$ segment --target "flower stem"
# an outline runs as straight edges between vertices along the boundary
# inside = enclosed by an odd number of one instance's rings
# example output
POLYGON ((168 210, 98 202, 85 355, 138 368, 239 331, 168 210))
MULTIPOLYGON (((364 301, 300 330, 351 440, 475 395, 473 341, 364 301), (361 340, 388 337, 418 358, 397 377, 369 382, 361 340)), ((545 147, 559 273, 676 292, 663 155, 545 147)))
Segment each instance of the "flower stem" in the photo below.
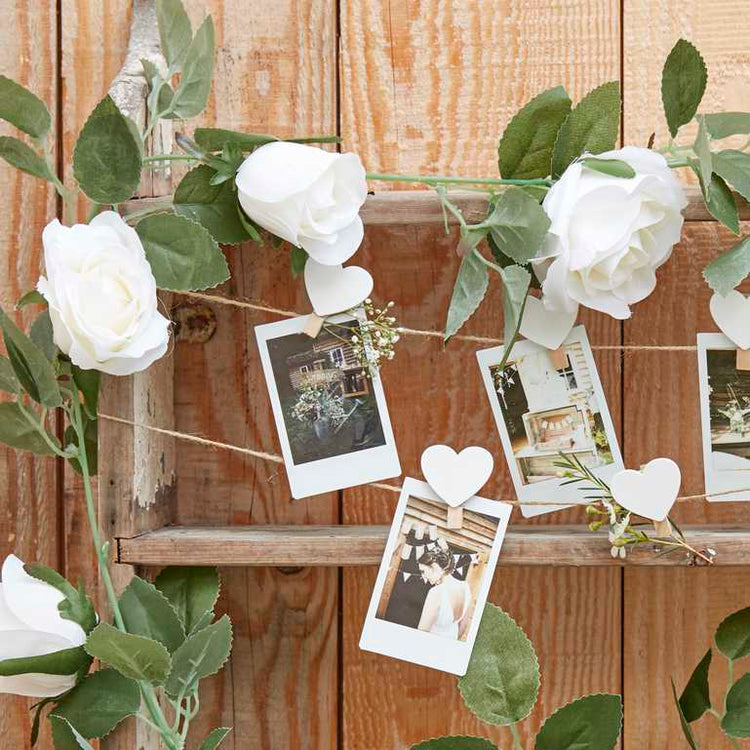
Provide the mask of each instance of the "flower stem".
POLYGON ((366 179, 393 182, 409 182, 422 183, 428 185, 457 184, 509 185, 538 185, 551 186, 551 181, 540 178, 530 179, 524 179, 469 177, 465 177, 426 175, 411 175, 391 173, 377 173, 367 172, 366 179))
POLYGON ((515 750, 523 750, 523 746, 521 742, 520 735, 515 723, 508 724, 508 726, 511 733, 513 737, 514 746, 515 750))

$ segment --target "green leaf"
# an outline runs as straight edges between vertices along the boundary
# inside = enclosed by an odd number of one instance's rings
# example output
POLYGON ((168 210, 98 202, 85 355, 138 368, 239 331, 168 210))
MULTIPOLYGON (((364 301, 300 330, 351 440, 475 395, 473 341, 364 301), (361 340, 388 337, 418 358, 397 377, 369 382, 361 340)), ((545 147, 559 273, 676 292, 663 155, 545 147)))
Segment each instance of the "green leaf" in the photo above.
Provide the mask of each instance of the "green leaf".
POLYGON ((291 251, 291 270, 293 278, 297 278, 303 272, 309 256, 303 248, 295 246, 292 246, 291 251))
POLYGON ((237 198, 234 183, 228 180, 219 186, 211 185, 211 179, 217 172, 206 165, 199 165, 184 176, 176 190, 173 198, 174 208, 177 213, 192 219, 206 228, 218 243, 233 244, 246 241, 251 238, 240 220, 237 209, 237 198))
POLYGON ((498 152, 499 171, 503 178, 527 179, 547 177, 550 173, 552 153, 559 129, 571 110, 571 100, 561 85, 541 93, 529 102, 515 115, 506 128, 499 143, 498 152))
POLYGON ((0 355, 0 390, 10 393, 17 394, 20 390, 20 383, 16 377, 10 362, 7 358, 0 355))
POLYGON ((49 719, 52 731, 53 742, 55 750, 93 750, 92 746, 87 741, 66 719, 50 714, 49 719))
POLYGON ((707 70, 703 59, 696 47, 684 39, 680 39, 671 50, 665 62, 662 73, 661 92, 664 110, 671 136, 675 137, 680 127, 692 120, 702 99, 707 84, 707 70))
POLYGON ((539 666, 533 646, 523 631, 510 616, 494 605, 486 604, 466 675, 459 679, 458 686, 464 701, 469 709, 484 722, 496 725, 507 725, 518 721, 529 715, 536 701, 539 688, 539 666))
POLYGON ((128 200, 136 191, 140 182, 141 168, 141 146, 134 134, 134 126, 120 111, 108 94, 95 108, 82 129, 75 146, 73 164, 75 177, 84 193, 95 202, 103 204, 115 204, 128 200))
POLYGON ((54 408, 63 404, 56 377, 55 370, 43 352, 26 336, 22 333, 11 319, 0 308, 0 326, 3 331, 3 336, 10 361, 17 378, 30 396, 36 401, 49 408, 54 408))
POLYGON ((750 134, 750 113, 736 112, 727 112, 725 113, 706 114, 704 117, 709 134, 712 139, 719 140, 737 134, 750 134))
POLYGON ((215 152, 222 151, 225 145, 229 143, 235 144, 244 151, 251 150, 261 145, 279 140, 276 136, 261 134, 250 134, 219 128, 197 128, 194 133, 194 140, 204 151, 215 152))
POLYGON ((540 204, 521 189, 511 188, 503 192, 498 199, 491 214, 480 226, 489 226, 490 234, 497 248, 505 255, 518 263, 527 263, 536 255, 543 243, 550 225, 550 221, 540 204))
POLYGON ((712 651, 710 648, 694 670, 679 700, 679 706, 685 719, 689 723, 697 720, 711 707, 708 678, 712 655, 712 651))
POLYGON ((671 685, 673 697, 678 713, 682 730, 689 745, 692 750, 699 750, 698 746, 693 735, 691 727, 685 717, 679 700, 678 699, 676 690, 673 679, 671 680, 671 685))
POLYGON ((29 332, 29 337, 34 344, 43 352, 47 359, 51 362, 57 357, 57 347, 53 339, 53 329, 49 311, 45 309, 41 312, 32 325, 29 332))
POLYGON ((732 660, 740 659, 750 654, 750 607, 732 613, 720 623, 715 634, 715 642, 720 651, 728 658, 732 660))
MULTIPOLYGON (((2 402, 0 406, 0 442, 20 450, 27 450, 33 453, 44 456, 53 455, 53 452, 34 427, 28 422, 17 402, 2 402)), ((57 443, 56 437, 50 436, 53 443, 57 443)))
POLYGON ((171 70, 178 70, 192 41, 192 28, 190 20, 180 0, 156 0, 156 12, 162 52, 171 70))
POLYGON ((166 567, 156 578, 155 587, 164 595, 176 612, 186 633, 190 634, 196 631, 198 625, 203 621, 206 614, 212 614, 219 594, 219 577, 217 568, 194 566, 190 567, 166 567))
POLYGON ((620 696, 611 694, 598 693, 579 698, 561 707, 547 718, 536 737, 535 750, 613 750, 620 733, 622 722, 622 702, 620 696))
POLYGON ((228 616, 224 615, 220 620, 189 636, 173 655, 173 667, 165 686, 167 694, 174 698, 182 691, 191 692, 196 688, 199 680, 218 672, 229 657, 232 643, 232 627, 228 616))
POLYGON ((708 131, 703 117, 699 115, 697 118, 699 126, 694 146, 695 153, 698 158, 698 172, 702 182, 706 184, 710 184, 713 171, 712 160, 708 131))
POLYGON ((605 159, 593 157, 585 157, 581 159, 581 163, 588 168, 601 173, 618 178, 629 179, 634 177, 636 173, 634 169, 627 163, 618 159, 605 159))
POLYGON ((458 331, 476 310, 486 294, 489 282, 487 266, 477 258, 472 249, 465 254, 460 266, 453 291, 448 312, 444 337, 446 341, 458 331))
POLYGON ((92 660, 82 647, 75 647, 37 656, 0 660, 0 676, 5 677, 34 673, 57 675, 73 675, 82 670, 87 669, 92 660))
POLYGON ((65 719, 76 728, 85 738, 102 738, 110 732, 124 719, 138 712, 141 700, 140 690, 136 682, 122 675, 114 669, 102 669, 89 675, 61 700, 54 711, 54 715, 65 719))
MULTIPOLYGON (((84 414, 84 446, 86 451, 89 475, 94 476, 98 473, 98 423, 96 419, 92 419, 84 414)), ((66 445, 74 445, 80 448, 77 432, 70 424, 66 429, 64 434, 64 438, 66 445)), ((82 474, 80 463, 77 457, 73 457, 67 460, 71 466, 78 474, 82 474)))
POLYGON ((199 750, 215 750, 221 743, 227 735, 231 732, 231 728, 226 727, 222 727, 213 730, 204 741, 199 750))
POLYGON ((559 177, 571 162, 585 153, 596 154, 614 149, 619 136, 620 110, 621 105, 619 83, 614 81, 602 85, 592 91, 578 103, 560 128, 553 152, 552 161, 552 177, 559 177))
POLYGON ((5 76, 0 75, 0 119, 5 120, 33 138, 40 139, 47 134, 51 126, 51 116, 46 106, 37 96, 21 85, 5 76))
POLYGON ((730 689, 726 698, 726 711, 721 723, 722 730, 729 736, 736 738, 745 738, 750 737, 750 672, 739 678, 730 689))
POLYGON ((409 750, 498 750, 497 746, 485 738, 465 736, 446 736, 427 740, 412 746, 409 750))
POLYGON ((746 199, 750 201, 750 154, 735 150, 724 150, 713 154, 713 171, 718 174, 739 193, 746 199))
POLYGON ((531 280, 531 274, 525 269, 517 265, 505 267, 501 275, 504 289, 503 298, 504 332, 504 341, 507 346, 511 346, 519 331, 525 303, 531 280))
POLYGON ((24 564, 24 569, 28 575, 44 582, 56 589, 66 597, 57 605, 61 617, 76 623, 80 625, 87 634, 96 626, 97 618, 92 601, 86 594, 80 581, 77 589, 69 581, 54 569, 37 563, 24 564))
POLYGON ((199 290, 215 286, 229 279, 229 269, 223 253, 208 231, 198 223, 184 216, 169 214, 158 214, 142 219, 135 228, 142 242, 158 286, 173 291, 199 290))
POLYGON ((16 309, 20 309, 31 304, 39 304, 47 306, 47 300, 35 289, 24 294, 16 303, 16 309))
POLYGON ((13 166, 27 173, 39 178, 50 181, 53 179, 45 160, 25 143, 13 137, 4 136, 0 138, 0 157, 13 166))
POLYGON ((75 384, 83 396, 84 402, 84 409, 87 415, 90 419, 95 420, 97 416, 99 391, 100 385, 100 372, 94 369, 88 370, 82 369, 75 365, 72 365, 72 376, 75 384))
POLYGON ((122 632, 107 623, 100 623, 90 634, 85 645, 86 651, 92 656, 112 666, 125 676, 135 680, 145 680, 155 685, 160 685, 166 680, 171 668, 171 661, 169 653, 163 645, 151 639, 122 632))
POLYGON ((34 710, 34 717, 32 723, 32 727, 30 735, 30 740, 32 748, 35 746, 38 740, 41 722, 42 713, 45 707, 55 702, 54 698, 44 698, 32 706, 30 710, 34 710))
POLYGON ((126 629, 130 633, 153 639, 162 643, 171 654, 181 645, 185 638, 185 632, 176 612, 166 597, 152 584, 135 576, 120 596, 120 606, 126 629))
POLYGON ((210 91, 214 62, 214 28, 211 16, 207 16, 203 23, 197 31, 184 57, 180 82, 174 93, 169 109, 165 117, 185 119, 197 116, 205 108, 210 91))
POLYGON ((740 283, 750 272, 750 235, 740 240, 736 245, 718 257, 704 268, 703 275, 711 289, 720 295, 725 296, 740 283))
POLYGON ((739 217, 734 195, 723 179, 719 175, 713 174, 707 190, 699 172, 695 170, 699 177, 702 193, 706 207, 711 215, 736 235, 740 233, 739 217))

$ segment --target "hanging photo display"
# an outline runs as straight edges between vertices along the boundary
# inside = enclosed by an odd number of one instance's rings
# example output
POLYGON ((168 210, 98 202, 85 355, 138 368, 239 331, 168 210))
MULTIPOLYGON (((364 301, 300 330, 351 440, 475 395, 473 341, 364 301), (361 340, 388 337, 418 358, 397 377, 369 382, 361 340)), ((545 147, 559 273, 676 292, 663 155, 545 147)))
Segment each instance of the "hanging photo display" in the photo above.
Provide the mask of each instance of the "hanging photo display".
POLYGON ((705 334, 698 334, 698 358, 705 485, 709 501, 725 501, 750 500, 750 440, 750 370, 738 369, 736 344, 723 334, 705 334), (723 493, 713 498, 710 493, 723 493), (732 489, 743 490, 733 494, 732 489))
POLYGON ((348 315, 340 315, 329 319, 315 338, 303 333, 308 318, 304 316, 255 327, 261 359, 293 498, 300 498, 398 476, 401 470, 380 376, 375 370, 364 366, 357 354, 356 343, 360 327, 358 319, 348 315))
POLYGON ((615 432, 584 327, 576 326, 560 349, 552 351, 531 341, 521 341, 514 346, 511 355, 503 365, 504 346, 477 352, 480 369, 519 501, 551 501, 551 505, 521 505, 522 515, 529 517, 564 508, 560 501, 586 502, 576 485, 566 484, 557 465, 564 456, 576 459, 598 477, 606 481, 624 468, 615 432))
POLYGON ((360 642, 360 648, 459 675, 465 675, 511 512, 511 505, 474 496, 463 505, 460 528, 451 527, 448 519, 449 507, 426 483, 410 478, 405 478, 371 599, 360 642))

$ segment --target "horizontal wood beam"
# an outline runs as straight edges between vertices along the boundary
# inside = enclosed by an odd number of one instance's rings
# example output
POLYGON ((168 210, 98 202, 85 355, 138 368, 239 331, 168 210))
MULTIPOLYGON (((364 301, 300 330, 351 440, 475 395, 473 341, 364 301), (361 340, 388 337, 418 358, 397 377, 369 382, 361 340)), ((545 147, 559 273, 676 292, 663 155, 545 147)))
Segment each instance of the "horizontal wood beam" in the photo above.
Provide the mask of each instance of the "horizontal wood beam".
MULTIPOLYGON (((118 563, 137 565, 300 566, 356 566, 377 564, 382 556, 388 532, 388 526, 299 526, 167 527, 131 538, 118 538, 118 563)), ((685 557, 679 553, 658 557, 645 545, 629 552, 626 561, 612 559, 606 534, 589 532, 584 526, 517 526, 508 530, 500 556, 500 565, 595 566, 630 565, 665 567, 685 564, 685 557)), ((723 526, 686 528, 684 532, 692 546, 699 550, 710 548, 717 552, 715 564, 722 566, 750 565, 750 529, 723 526)))

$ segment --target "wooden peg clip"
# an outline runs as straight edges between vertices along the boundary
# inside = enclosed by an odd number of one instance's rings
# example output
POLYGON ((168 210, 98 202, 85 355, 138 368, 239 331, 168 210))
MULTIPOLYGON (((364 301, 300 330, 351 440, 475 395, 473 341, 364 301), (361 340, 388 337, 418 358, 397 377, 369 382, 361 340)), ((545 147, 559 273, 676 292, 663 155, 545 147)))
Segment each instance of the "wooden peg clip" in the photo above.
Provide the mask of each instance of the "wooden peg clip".
POLYGON ((555 350, 548 350, 550 359, 553 367, 557 370, 568 368, 568 359, 567 354, 562 346, 555 350))
POLYGON ((314 339, 318 336, 324 324, 325 319, 318 316, 315 313, 311 313, 308 317, 308 319, 303 329, 303 333, 314 339))
POLYGON ((463 506, 455 507, 451 507, 449 506, 447 510, 447 528, 457 530, 463 527, 463 506))
POLYGON ((668 519, 664 519, 660 521, 653 521, 654 530, 657 537, 663 538, 667 538, 671 536, 672 530, 671 525, 668 519))
POLYGON ((750 349, 743 349, 737 348, 736 365, 736 370, 741 371, 746 371, 750 370, 750 349))

